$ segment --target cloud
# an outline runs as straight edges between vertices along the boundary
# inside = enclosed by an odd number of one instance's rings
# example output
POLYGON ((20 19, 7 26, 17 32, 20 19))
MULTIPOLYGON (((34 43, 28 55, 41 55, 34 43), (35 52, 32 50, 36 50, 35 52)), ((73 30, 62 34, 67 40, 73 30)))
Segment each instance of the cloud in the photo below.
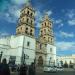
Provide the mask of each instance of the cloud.
POLYGON ((35 23, 37 28, 40 28, 41 26, 40 21, 41 23, 43 15, 38 9, 35 13, 35 23))
POLYGON ((25 4, 26 2, 26 4, 30 1, 28 0, 11 0, 12 3, 19 5, 25 4))
POLYGON ((74 38, 75 36, 75 34, 72 32, 69 33, 69 32, 60 31, 60 32, 55 33, 56 37, 63 38, 74 38), (59 35, 58 36, 58 34, 59 34, 59 35))
POLYGON ((75 18, 71 20, 68 20, 68 24, 71 25, 75 25, 75 18))
POLYGON ((48 11, 47 12, 48 16, 52 15, 53 12, 50 10, 48 11))
POLYGON ((59 19, 54 21, 56 22, 54 23, 59 24, 63 22, 61 21, 63 20, 59 19))
POLYGON ((66 15, 69 19, 73 19, 75 16, 75 9, 70 9, 72 10, 68 10, 66 15))
POLYGON ((58 20, 53 19, 54 24, 58 26, 57 28, 60 28, 64 26, 63 21, 62 19, 56 19, 58 20))
POLYGON ((73 33, 69 33, 61 31, 60 30, 60 34, 62 37, 69 38, 67 37, 72 38, 74 37, 74 34, 73 33))
POLYGON ((70 11, 69 9, 66 15, 68 18, 67 22, 70 26, 75 25, 75 9, 71 9, 70 11))
POLYGON ((56 45, 57 46, 57 50, 65 51, 66 50, 71 50, 69 51, 75 50, 75 42, 70 42, 60 41, 62 42, 57 42, 56 45))
POLYGON ((5 31, 4 32, 0 32, 0 37, 9 36, 10 34, 5 31))
POLYGON ((21 8, 20 10, 17 6, 13 6, 7 9, 9 10, 6 12, 1 12, 0 15, 1 15, 0 18, 7 21, 11 23, 16 23, 18 19, 20 16, 20 12, 21 8))

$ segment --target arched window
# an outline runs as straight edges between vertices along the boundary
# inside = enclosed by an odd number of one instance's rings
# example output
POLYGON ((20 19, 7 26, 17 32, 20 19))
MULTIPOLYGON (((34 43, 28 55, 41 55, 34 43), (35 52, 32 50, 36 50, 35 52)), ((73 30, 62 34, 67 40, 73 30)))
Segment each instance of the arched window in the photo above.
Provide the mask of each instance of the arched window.
POLYGON ((32 12, 31 14, 31 18, 33 16, 32 12))
POLYGON ((29 20, 27 17, 27 22, 28 24, 29 20))
POLYGON ((41 34, 42 36, 42 32, 41 30, 41 34))
POLYGON ((51 39, 51 44, 52 42, 52 37, 51 39))
POLYGON ((42 46, 40 43, 40 48, 41 50, 42 46))
POLYGON ((46 23, 45 21, 45 25, 46 27, 46 23))
POLYGON ((32 29, 29 31, 32 32, 32 29))
POLYGON ((44 39, 46 38, 45 36, 44 39))
POLYGON ((32 35, 32 28, 30 31, 30 35, 32 35))
POLYGON ((32 19, 31 21, 31 25, 33 23, 32 19))
POLYGON ((21 29, 22 31, 22 26, 21 29))
POLYGON ((28 30, 28 28, 25 29, 28 30))
POLYGON ((44 29, 44 33, 46 34, 46 29, 44 29))
POLYGON ((29 16, 29 11, 27 13, 29 16))
POLYGON ((28 33, 28 28, 26 28, 25 32, 28 33))
POLYGON ((19 32, 19 29, 18 30, 19 32))

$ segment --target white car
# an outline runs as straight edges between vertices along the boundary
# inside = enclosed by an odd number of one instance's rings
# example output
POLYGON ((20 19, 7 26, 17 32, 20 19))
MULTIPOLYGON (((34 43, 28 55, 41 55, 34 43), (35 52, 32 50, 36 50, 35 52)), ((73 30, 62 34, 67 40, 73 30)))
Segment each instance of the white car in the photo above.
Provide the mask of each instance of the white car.
POLYGON ((48 66, 44 66, 44 72, 56 72, 57 71, 55 67, 48 66))
POLYGON ((57 71, 63 71, 65 70, 61 67, 57 67, 57 71))
POLYGON ((43 72, 44 71, 45 72, 49 72, 53 70, 54 69, 50 66, 44 66, 43 72))

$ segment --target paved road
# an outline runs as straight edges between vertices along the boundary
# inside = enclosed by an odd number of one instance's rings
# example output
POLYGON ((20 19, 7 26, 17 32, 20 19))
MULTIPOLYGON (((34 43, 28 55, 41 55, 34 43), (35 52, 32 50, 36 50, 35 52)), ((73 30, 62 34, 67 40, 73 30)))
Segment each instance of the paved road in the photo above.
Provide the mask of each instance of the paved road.
POLYGON ((73 71, 74 72, 70 71, 72 72, 62 72, 50 73, 39 73, 36 75, 75 75, 75 72, 73 71))
MULTIPOLYGON (((75 75, 75 72, 73 71, 69 72, 65 72, 66 71, 63 72, 59 72, 49 73, 43 72, 44 73, 40 72, 42 73, 38 73, 35 75, 75 75)), ((10 75, 19 75, 17 73, 13 73, 10 75)))

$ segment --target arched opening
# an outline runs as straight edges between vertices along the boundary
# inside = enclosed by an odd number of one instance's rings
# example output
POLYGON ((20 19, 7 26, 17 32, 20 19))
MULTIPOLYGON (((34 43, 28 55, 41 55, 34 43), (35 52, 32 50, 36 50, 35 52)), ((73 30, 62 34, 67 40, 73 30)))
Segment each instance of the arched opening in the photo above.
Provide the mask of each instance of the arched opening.
POLYGON ((27 35, 28 31, 28 28, 26 28, 25 32, 27 35))
POLYGON ((38 61, 38 66, 43 66, 43 60, 42 56, 39 56, 38 61))
POLYGON ((27 13, 29 16, 29 11, 27 13))
POLYGON ((33 35, 32 30, 33 32, 32 28, 30 31, 30 35, 33 35))
POLYGON ((31 18, 33 16, 32 12, 31 14, 31 18))

